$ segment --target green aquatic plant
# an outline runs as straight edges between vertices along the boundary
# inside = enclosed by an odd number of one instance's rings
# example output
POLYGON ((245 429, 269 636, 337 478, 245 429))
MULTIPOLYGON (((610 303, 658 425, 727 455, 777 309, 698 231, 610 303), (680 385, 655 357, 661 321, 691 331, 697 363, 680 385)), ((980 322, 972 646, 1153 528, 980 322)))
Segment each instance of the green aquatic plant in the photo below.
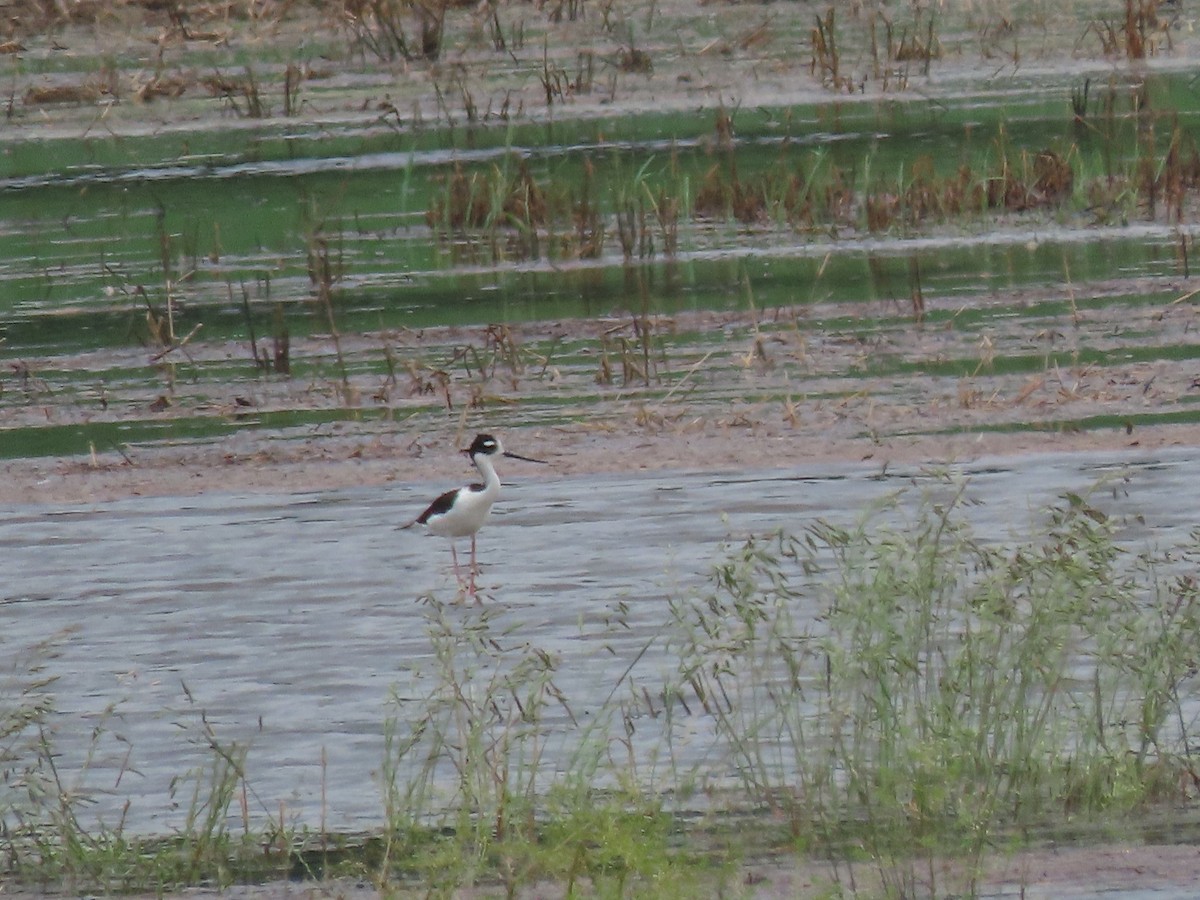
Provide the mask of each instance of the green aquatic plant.
POLYGON ((784 534, 750 540, 718 567, 712 594, 674 605, 679 694, 694 697, 709 717, 738 777, 738 792, 786 816, 799 843, 845 859, 854 845, 866 850, 884 884, 901 895, 911 894, 934 856, 965 857, 969 890, 984 855, 1019 828, 1047 826, 1064 817, 1128 811, 1179 797, 1192 769, 1185 699, 1196 686, 1187 636, 1200 626, 1200 599, 1193 576, 1164 575, 1161 564, 1195 557, 1195 547, 1162 557, 1134 556, 1116 541, 1117 528, 1090 499, 1068 494, 1030 537, 1005 547, 978 541, 964 518, 969 500, 961 485, 948 483, 907 515, 894 498, 851 527, 818 522, 800 538, 784 534), (802 614, 802 597, 817 610, 802 614))
POLYGON ((517 637, 515 626, 499 627, 488 610, 464 620, 454 608, 429 597, 428 627, 433 649, 433 667, 412 670, 418 694, 393 695, 394 713, 385 726, 386 751, 382 770, 386 820, 383 856, 376 877, 381 886, 413 878, 441 892, 499 880, 509 893, 549 877, 573 886, 585 877, 594 886, 611 885, 619 897, 631 883, 689 883, 693 866, 670 849, 674 825, 661 800, 627 779, 606 787, 612 764, 605 731, 618 715, 619 703, 589 713, 589 723, 578 719, 559 685, 555 655, 517 637))

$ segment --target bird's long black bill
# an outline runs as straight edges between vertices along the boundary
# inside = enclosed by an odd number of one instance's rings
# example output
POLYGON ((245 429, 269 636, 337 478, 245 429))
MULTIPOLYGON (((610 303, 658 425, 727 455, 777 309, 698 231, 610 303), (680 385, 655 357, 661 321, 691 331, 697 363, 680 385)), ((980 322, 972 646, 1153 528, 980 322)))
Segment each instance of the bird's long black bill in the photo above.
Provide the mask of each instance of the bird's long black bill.
POLYGON ((507 457, 529 462, 541 464, 548 464, 547 461, 526 457, 505 450, 502 455, 507 457))

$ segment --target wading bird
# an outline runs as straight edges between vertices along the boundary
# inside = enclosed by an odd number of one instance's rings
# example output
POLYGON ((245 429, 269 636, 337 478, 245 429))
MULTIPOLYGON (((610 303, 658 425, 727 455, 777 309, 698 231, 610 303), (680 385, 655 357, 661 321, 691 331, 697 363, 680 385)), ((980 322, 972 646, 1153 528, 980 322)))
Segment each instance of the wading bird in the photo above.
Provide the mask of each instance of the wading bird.
POLYGON ((500 492, 501 484, 493 463, 493 457, 500 455, 529 462, 545 464, 545 461, 522 456, 504 450, 499 440, 490 434, 477 434, 470 447, 461 451, 467 454, 483 479, 483 484, 473 484, 448 491, 435 499, 423 513, 403 527, 410 528, 415 525, 423 525, 429 533, 450 538, 455 574, 461 586, 465 586, 468 594, 474 598, 476 594, 476 534, 485 522, 500 492), (460 572, 455 544, 456 538, 471 537, 469 580, 465 584, 460 572))

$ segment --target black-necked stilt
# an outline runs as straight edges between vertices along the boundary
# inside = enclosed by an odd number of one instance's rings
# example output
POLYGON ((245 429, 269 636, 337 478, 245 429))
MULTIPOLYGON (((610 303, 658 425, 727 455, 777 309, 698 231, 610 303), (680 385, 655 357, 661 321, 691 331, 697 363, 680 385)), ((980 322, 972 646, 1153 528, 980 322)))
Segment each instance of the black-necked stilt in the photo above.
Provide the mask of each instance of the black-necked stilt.
POLYGON ((403 528, 409 528, 415 525, 424 525, 429 533, 449 538, 456 577, 463 584, 457 559, 455 539, 469 536, 471 540, 471 566, 468 593, 474 597, 476 593, 476 534, 485 522, 500 492, 501 484, 492 459, 498 455, 535 463, 546 462, 505 451, 498 439, 489 434, 477 434, 470 447, 461 451, 467 454, 483 478, 483 484, 473 484, 446 492, 433 501, 425 511, 403 528))

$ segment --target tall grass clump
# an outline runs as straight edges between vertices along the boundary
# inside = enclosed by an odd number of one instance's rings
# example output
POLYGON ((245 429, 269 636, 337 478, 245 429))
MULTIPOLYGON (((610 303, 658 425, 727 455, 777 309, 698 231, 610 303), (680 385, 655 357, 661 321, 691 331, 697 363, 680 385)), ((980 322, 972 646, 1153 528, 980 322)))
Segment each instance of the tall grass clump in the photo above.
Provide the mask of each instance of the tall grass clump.
POLYGON ((1154 801, 1178 798, 1193 776, 1188 741, 1192 715, 1184 696, 1195 688, 1192 637, 1200 623, 1195 577, 1161 569, 1196 559, 1196 547, 1160 556, 1131 554, 1116 542, 1116 526, 1085 498, 1071 495, 1053 508, 1033 535, 1008 546, 982 543, 968 525, 961 487, 925 495, 910 515, 895 498, 851 528, 818 522, 798 537, 783 534, 751 540, 718 567, 711 594, 675 605, 674 647, 680 666, 674 690, 710 717, 737 794, 786 818, 799 845, 845 861, 865 853, 887 889, 903 896, 929 890, 934 856, 964 859, 966 881, 953 889, 972 891, 981 856, 1021 829, 1061 824, 1067 816, 1127 812, 1154 801))
POLYGON ((559 685, 556 656, 517 636, 514 626, 500 627, 490 612, 472 613, 428 599, 432 660, 413 668, 408 685, 394 694, 395 713, 384 726, 386 749, 382 778, 387 821, 377 879, 383 888, 393 881, 415 881, 434 891, 451 891, 477 884, 502 884, 510 897, 518 888, 549 878, 568 885, 568 896, 584 879, 603 895, 624 896, 631 885, 664 883, 676 886, 663 896, 686 896, 692 877, 685 855, 669 849, 674 827, 659 798, 617 774, 623 764, 613 761, 609 730, 620 717, 619 703, 591 711, 587 721, 577 718, 559 685))
POLYGON ((621 675, 604 702, 577 712, 563 687, 558 657, 499 623, 503 612, 463 610, 429 601, 432 656, 396 694, 383 777, 388 822, 380 880, 416 879, 438 891, 500 881, 509 892, 548 878, 573 888, 584 880, 620 895, 665 878, 725 879, 700 854, 758 852, 779 842, 827 860, 835 889, 854 893, 865 882, 896 895, 978 891, 984 856, 1068 824, 1095 823, 1184 798, 1196 780, 1189 753, 1195 670, 1191 639, 1200 625, 1200 597, 1193 574, 1200 541, 1165 552, 1136 553, 1120 541, 1119 527, 1089 496, 1069 495, 1035 515, 1034 526, 1002 543, 975 536, 965 486, 945 478, 915 499, 893 495, 850 526, 818 521, 800 533, 751 538, 717 563, 708 589, 671 603, 670 616, 621 675), (687 839, 703 810, 703 838, 687 839))
POLYGON ((62 635, 24 647, 4 646, 8 664, 0 674, 0 878, 69 893, 156 891, 202 883, 223 887, 238 879, 254 881, 282 877, 290 871, 299 837, 281 817, 273 820, 244 776, 247 746, 224 739, 184 687, 190 707, 177 724, 187 741, 197 765, 171 780, 170 799, 184 815, 183 823, 170 837, 133 834, 126 826, 127 802, 116 819, 99 819, 90 807, 103 793, 118 794, 122 779, 138 777, 133 748, 121 733, 121 700, 113 701, 81 728, 79 721, 62 716, 54 706, 55 680, 44 673, 62 635), (249 805, 252 800, 266 815, 266 824, 251 826, 249 805))
POLYGON ((53 641, 48 641, 25 647, 13 647, 11 641, 0 642, 7 662, 0 674, 0 850, 9 861, 9 870, 13 867, 12 835, 24 832, 34 833, 44 829, 43 809, 59 807, 52 799, 54 780, 44 756, 48 723, 54 711, 53 692, 54 678, 45 674, 45 663, 53 651, 53 641))

